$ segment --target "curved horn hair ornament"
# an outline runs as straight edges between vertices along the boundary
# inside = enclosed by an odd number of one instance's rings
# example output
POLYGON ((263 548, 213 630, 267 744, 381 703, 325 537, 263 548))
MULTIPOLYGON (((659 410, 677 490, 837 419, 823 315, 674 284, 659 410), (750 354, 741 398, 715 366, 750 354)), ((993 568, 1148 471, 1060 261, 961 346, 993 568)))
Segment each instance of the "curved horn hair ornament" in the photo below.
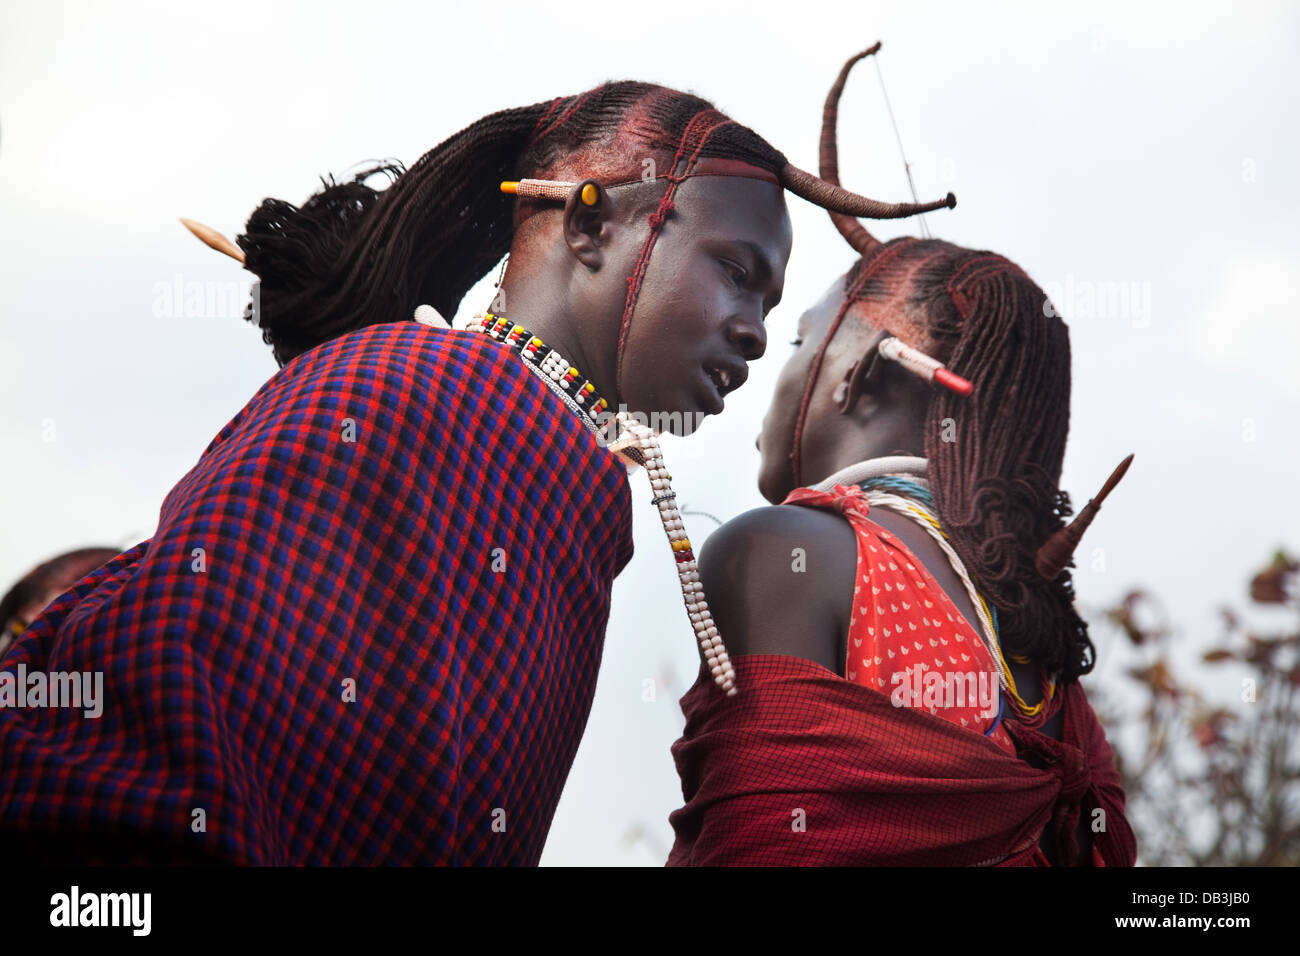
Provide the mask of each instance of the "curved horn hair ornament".
MULTIPOLYGON (((850 58, 843 66, 825 101, 819 153, 819 171, 821 178, 835 185, 840 185, 838 166, 837 126, 839 102, 851 68, 859 60, 877 53, 882 46, 879 42, 850 58)), ((879 240, 870 234, 856 218, 837 212, 829 212, 835 226, 859 255, 864 255, 871 249, 880 244, 879 240)))
MULTIPOLYGON (((787 163, 780 172, 779 178, 783 186, 795 194, 829 211, 868 218, 883 219, 903 218, 945 207, 950 208, 956 206, 956 198, 951 192, 943 199, 928 203, 886 203, 859 195, 787 163)), ((564 200, 577 184, 569 181, 525 179, 517 181, 505 181, 500 184, 500 190, 504 193, 533 198, 564 200)), ((590 206, 595 202, 594 194, 583 192, 582 201, 590 206)))
POLYGON ((1040 576, 1049 581, 1053 581, 1069 562, 1083 535, 1095 516, 1104 500, 1124 476, 1135 456, 1131 453, 1116 467, 1095 498, 1091 499, 1069 524, 1055 533, 1038 550, 1035 557, 1035 566, 1040 576))
POLYGON ((944 199, 926 203, 887 203, 867 198, 840 187, 787 163, 781 170, 780 177, 782 184, 793 193, 829 211, 842 213, 850 216, 877 219, 889 219, 904 218, 942 208, 954 208, 957 200, 950 191, 944 199))
MULTIPOLYGON (((830 90, 824 105, 819 154, 819 168, 821 179, 835 188, 840 188, 838 164, 837 127, 839 102, 850 71, 855 63, 878 52, 882 46, 879 42, 853 56, 845 63, 830 90)), ((820 200, 811 200, 827 208, 833 222, 849 244, 862 256, 881 243, 857 221, 856 217, 876 218, 900 218, 945 207, 955 208, 956 197, 950 191, 944 200, 923 204, 893 204, 895 209, 907 208, 909 211, 881 214, 838 207, 820 200)))

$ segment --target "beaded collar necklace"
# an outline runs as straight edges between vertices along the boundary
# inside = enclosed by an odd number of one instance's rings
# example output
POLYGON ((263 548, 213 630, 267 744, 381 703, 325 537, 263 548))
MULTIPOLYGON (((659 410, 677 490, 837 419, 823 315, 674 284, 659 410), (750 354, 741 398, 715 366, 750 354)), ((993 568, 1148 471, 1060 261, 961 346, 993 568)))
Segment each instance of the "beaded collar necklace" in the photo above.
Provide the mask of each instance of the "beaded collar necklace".
MULTIPOLYGON (((716 684, 731 698, 737 695, 734 670, 704 595, 693 550, 685 529, 655 431, 622 411, 614 415, 620 436, 606 446, 627 465, 629 473, 637 466, 645 467, 654 496, 650 503, 656 507, 674 556, 686 610, 704 659, 716 684)), ((533 372, 543 378, 599 439, 610 415, 607 401, 598 394, 594 384, 567 360, 530 331, 499 313, 476 313, 466 330, 483 333, 510 346, 533 372)), ((416 321, 436 326, 451 327, 429 307, 417 308, 416 321)))
POLYGON ((552 388, 568 399, 567 404, 591 430, 599 430, 608 413, 608 402, 598 394, 594 385, 554 349, 549 347, 537 336, 498 313, 487 312, 475 315, 467 330, 483 333, 511 347, 524 361, 527 366, 542 377, 552 388))

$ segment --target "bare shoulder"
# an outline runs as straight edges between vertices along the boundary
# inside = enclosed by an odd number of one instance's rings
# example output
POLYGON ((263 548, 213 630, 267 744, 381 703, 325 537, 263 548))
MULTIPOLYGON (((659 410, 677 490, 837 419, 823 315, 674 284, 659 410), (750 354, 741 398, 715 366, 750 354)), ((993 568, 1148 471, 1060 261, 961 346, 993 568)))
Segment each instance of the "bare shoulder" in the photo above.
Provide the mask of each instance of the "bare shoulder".
POLYGON ((699 573, 707 601, 729 654, 784 654, 808 658, 838 673, 838 648, 851 605, 856 567, 856 536, 845 518, 827 510, 791 505, 775 505, 748 510, 711 533, 698 556, 699 573))

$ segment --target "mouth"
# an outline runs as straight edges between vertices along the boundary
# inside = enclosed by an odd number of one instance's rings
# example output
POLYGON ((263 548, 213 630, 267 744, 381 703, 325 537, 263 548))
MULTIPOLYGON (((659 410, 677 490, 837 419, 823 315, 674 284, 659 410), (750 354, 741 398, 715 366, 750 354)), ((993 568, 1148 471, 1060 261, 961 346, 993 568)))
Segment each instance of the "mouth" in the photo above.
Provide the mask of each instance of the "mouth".
POLYGON ((720 413, 725 407, 724 397, 744 383, 748 370, 717 363, 707 363, 701 367, 705 377, 716 400, 713 414, 720 413))

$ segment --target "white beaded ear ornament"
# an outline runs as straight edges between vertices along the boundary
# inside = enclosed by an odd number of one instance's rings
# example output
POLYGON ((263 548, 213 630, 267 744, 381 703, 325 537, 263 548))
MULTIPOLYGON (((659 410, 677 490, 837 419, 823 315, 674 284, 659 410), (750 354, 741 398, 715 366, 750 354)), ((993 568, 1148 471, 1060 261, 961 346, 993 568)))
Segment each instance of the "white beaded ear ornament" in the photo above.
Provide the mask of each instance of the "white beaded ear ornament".
POLYGON ((687 612, 709 669, 717 685, 731 698, 737 695, 734 670, 706 601, 695 560, 673 492, 670 479, 655 432, 645 425, 632 419, 626 412, 619 412, 616 419, 626 434, 610 444, 608 448, 629 464, 629 472, 638 464, 645 468, 655 495, 651 503, 658 507, 660 518, 678 563, 678 572, 687 612))

